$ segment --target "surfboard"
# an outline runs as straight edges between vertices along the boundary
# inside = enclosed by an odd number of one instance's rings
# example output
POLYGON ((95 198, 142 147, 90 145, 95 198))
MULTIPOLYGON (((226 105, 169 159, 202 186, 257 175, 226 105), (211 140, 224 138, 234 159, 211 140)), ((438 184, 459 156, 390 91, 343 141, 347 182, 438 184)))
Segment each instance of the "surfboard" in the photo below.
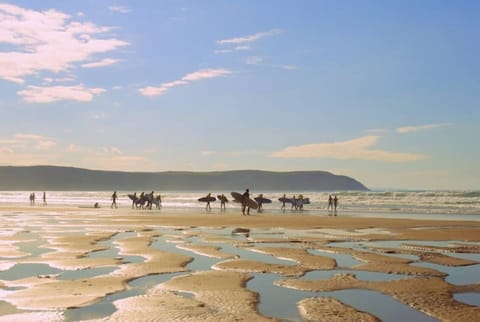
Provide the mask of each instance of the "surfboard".
POLYGON ((208 197, 204 196, 206 197, 202 197, 198 199, 198 201, 203 202, 212 202, 216 200, 216 198, 212 196, 208 197))
MULTIPOLYGON (((257 209, 258 207, 258 205, 256 201, 250 198, 246 198, 248 199, 244 199, 243 202, 246 206, 252 209, 257 209)), ((242 194, 241 194, 237 192, 231 192, 231 194, 235 201, 240 202, 242 202, 242 194)))
POLYGON ((278 199, 280 202, 291 203, 292 203, 292 199, 290 198, 286 198, 282 197, 278 199))
POLYGON ((258 202, 257 203, 267 204, 272 202, 272 200, 267 198, 265 198, 255 197, 254 200, 258 202))
POLYGON ((218 200, 222 201, 222 198, 224 202, 228 202, 228 198, 225 196, 222 197, 222 195, 217 195, 218 200))

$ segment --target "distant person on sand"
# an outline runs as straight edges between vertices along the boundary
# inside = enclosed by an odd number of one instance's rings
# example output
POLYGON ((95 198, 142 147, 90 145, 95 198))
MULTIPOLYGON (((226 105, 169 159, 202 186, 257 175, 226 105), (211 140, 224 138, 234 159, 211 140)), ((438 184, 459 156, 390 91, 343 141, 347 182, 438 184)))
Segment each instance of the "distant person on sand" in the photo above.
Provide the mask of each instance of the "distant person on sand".
POLYGON ((30 202, 30 206, 31 205, 33 206, 35 203, 35 193, 31 193, 29 197, 30 202))
POLYGON ((296 197, 294 194, 292 198, 292 203, 291 208, 293 211, 293 209, 297 210, 296 197))
POLYGON ((46 196, 46 192, 43 192, 43 205, 46 206, 47 206, 46 196))
POLYGON ((208 193, 206 197, 207 201, 206 208, 205 207, 206 211, 210 211, 211 209, 210 200, 209 198, 211 197, 211 193, 208 193))
POLYGON ((331 195, 329 195, 328 204, 328 210, 333 209, 333 199, 331 195))
POLYGON ((222 192, 222 195, 220 197, 220 202, 221 200, 220 206, 220 210, 226 210, 226 198, 222 192))
POLYGON ((246 211, 247 209, 247 213, 246 215, 250 215, 250 207, 247 207, 245 202, 243 201, 249 199, 249 189, 246 189, 246 190, 242 196, 242 201, 241 199, 242 205, 242 214, 245 215, 245 209, 246 211))
POLYGON ((338 200, 337 196, 335 195, 333 200, 333 204, 334 210, 335 211, 337 210, 338 200))
POLYGON ((117 195, 116 190, 115 190, 111 197, 112 201, 111 208, 115 207, 116 209, 117 207, 116 200, 118 199, 117 195))

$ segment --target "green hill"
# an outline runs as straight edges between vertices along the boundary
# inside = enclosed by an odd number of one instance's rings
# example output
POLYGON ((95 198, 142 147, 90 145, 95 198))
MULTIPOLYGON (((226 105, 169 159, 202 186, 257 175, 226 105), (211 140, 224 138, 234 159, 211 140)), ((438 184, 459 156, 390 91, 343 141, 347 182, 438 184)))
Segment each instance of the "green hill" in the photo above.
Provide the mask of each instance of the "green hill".
POLYGON ((329 191, 352 190, 368 190, 363 184, 352 178, 321 171, 310 171, 276 172, 253 170, 224 171, 220 172, 128 172, 91 170, 71 167, 41 166, 18 167, 14 166, 0 166, 0 190, 111 190, 115 189, 129 191, 154 190, 158 191, 167 190, 175 191, 196 190, 208 190, 212 191, 229 190, 242 190, 246 188, 251 188, 257 190, 280 191, 329 191))

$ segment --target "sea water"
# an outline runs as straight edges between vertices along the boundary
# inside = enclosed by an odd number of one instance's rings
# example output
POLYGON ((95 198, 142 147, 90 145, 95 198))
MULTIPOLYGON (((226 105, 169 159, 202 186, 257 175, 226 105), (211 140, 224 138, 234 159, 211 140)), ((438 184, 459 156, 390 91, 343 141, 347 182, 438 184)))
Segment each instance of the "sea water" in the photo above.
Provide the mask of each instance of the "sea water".
MULTIPOLYGON (((264 211, 270 213, 299 213, 291 209, 291 204, 286 204, 285 210, 281 210, 281 203, 277 200, 285 194, 289 199, 300 194, 309 198, 311 203, 304 206, 304 214, 336 215, 349 214, 363 216, 376 216, 380 214, 395 217, 414 217, 422 214, 424 218, 477 220, 480 214, 480 191, 367 191, 363 192, 355 191, 329 192, 278 192, 256 191, 252 189, 250 195, 254 197, 261 193, 267 198, 271 199, 273 203, 263 204, 264 211), (336 195, 339 200, 337 213, 328 209, 328 195, 336 195)), ((171 191, 155 191, 156 194, 160 194, 162 198, 162 208, 171 212, 185 212, 203 210, 206 203, 198 202, 198 198, 205 196, 209 192, 214 196, 224 193, 230 200, 227 204, 227 213, 238 211, 240 206, 233 201, 228 191, 191 191, 187 192, 171 191)), ((75 206, 88 207, 98 203, 102 207, 110 207, 112 191, 46 191, 48 205, 55 206, 75 206)), ((0 191, 0 205, 29 205, 29 197, 32 191, 0 191)), ((127 195, 134 191, 118 191, 117 206, 122 207, 131 207, 131 201, 127 195)), ((36 205, 43 205, 42 197, 43 191, 34 191, 36 196, 36 205)), ((213 212, 220 212, 220 202, 216 201, 211 204, 213 212)), ((142 191, 137 191, 138 196, 142 191)))

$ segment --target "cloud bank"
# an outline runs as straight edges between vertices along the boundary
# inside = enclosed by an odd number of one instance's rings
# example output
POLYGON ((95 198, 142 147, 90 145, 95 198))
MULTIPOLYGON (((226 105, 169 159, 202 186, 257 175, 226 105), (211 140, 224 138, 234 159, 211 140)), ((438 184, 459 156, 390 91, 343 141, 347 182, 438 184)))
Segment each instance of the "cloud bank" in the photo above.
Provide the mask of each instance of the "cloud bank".
POLYGON ((344 159, 349 159, 372 160, 391 162, 406 162, 426 159, 425 155, 409 153, 403 153, 372 149, 381 137, 377 136, 365 136, 353 140, 331 143, 307 144, 308 145, 292 146, 272 153, 271 156, 281 158, 321 158, 344 159))

